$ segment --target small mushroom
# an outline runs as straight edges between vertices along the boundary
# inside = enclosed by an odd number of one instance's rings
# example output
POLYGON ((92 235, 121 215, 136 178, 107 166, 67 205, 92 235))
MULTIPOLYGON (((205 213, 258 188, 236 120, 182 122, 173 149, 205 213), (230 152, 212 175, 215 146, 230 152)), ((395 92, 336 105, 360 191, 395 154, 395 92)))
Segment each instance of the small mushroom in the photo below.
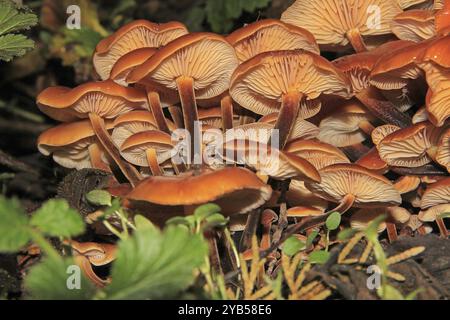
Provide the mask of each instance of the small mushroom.
POLYGON ((450 204, 441 204, 429 208, 425 210, 420 211, 418 217, 420 221, 425 222, 436 222, 439 228, 442 237, 447 238, 448 236, 448 231, 444 221, 443 220, 440 216, 441 214, 450 212, 450 204))
POLYGON ((401 196, 388 179, 369 170, 354 164, 335 164, 319 170, 321 177, 321 183, 311 182, 304 183, 308 189, 318 196, 326 200, 340 204, 332 211, 337 211, 342 214, 353 206, 359 208, 373 208, 391 206, 396 206, 401 204, 401 196))
MULTIPOLYGON (((421 209, 423 210, 431 208, 437 206, 442 205, 446 205, 450 203, 450 178, 445 178, 441 180, 428 186, 422 196, 421 203, 421 209)), ((428 217, 435 215, 435 220, 439 227, 442 237, 448 237, 448 232, 445 226, 443 219, 439 217, 436 213, 443 208, 446 209, 449 207, 440 207, 435 210, 430 210, 426 216, 424 212, 419 214, 419 218, 423 221, 429 221, 427 220, 422 220, 423 216, 428 217)), ((445 212, 444 210, 439 213, 445 212)))
POLYGON ((441 135, 439 140, 438 147, 435 157, 435 161, 442 166, 446 168, 449 173, 450 173, 450 128, 444 131, 441 135))
POLYGON ((387 163, 383 160, 381 159, 377 149, 374 147, 367 153, 358 159, 355 163, 360 166, 382 175, 388 172, 389 171, 389 167, 387 163))

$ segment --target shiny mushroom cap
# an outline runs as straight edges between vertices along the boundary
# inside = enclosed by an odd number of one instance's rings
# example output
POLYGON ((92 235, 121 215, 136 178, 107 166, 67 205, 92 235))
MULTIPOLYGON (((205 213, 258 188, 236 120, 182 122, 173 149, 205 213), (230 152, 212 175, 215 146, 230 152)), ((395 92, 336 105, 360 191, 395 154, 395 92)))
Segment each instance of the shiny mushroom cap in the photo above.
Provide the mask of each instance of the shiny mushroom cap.
POLYGON ((394 17, 402 11, 398 4, 394 1, 390 0, 325 0, 320 1, 312 0, 298 0, 282 14, 281 20, 288 23, 307 29, 314 35, 319 45, 325 45, 327 50, 331 48, 338 49, 349 45, 348 33, 356 30, 361 36, 366 37, 390 34, 390 23, 394 17), (370 22, 374 13, 374 8, 378 9, 380 18, 378 27, 370 27, 370 22))
POLYGON ((220 95, 228 90, 230 78, 232 73, 238 65, 238 61, 233 47, 221 36, 210 33, 193 33, 178 38, 162 48, 143 64, 131 72, 127 78, 127 83, 133 83, 149 81, 157 83, 171 90, 176 91, 177 87, 176 80, 182 77, 189 77, 195 80, 194 85, 195 96, 199 99, 209 99, 220 95))
POLYGON ((143 20, 136 20, 124 26, 108 37, 99 42, 94 53, 93 62, 95 69, 99 76, 104 80, 108 79, 112 68, 119 58, 134 50, 142 48, 158 48, 179 37, 188 33, 188 31, 184 25, 178 22, 171 22, 162 24, 158 24, 143 20))
POLYGON ((308 31, 302 28, 293 25, 287 24, 275 19, 264 19, 247 25, 235 31, 226 38, 234 47, 240 63, 241 63, 263 52, 285 50, 303 49, 317 54, 321 54, 319 48, 313 35, 308 31))
POLYGON ((73 89, 59 86, 47 88, 40 93, 37 98, 37 105, 41 111, 56 120, 64 122, 74 121, 80 118, 87 118, 90 113, 94 113, 103 118, 114 118, 122 114, 138 109, 144 109, 147 103, 147 98, 143 91, 133 88, 126 88, 121 86, 110 80, 98 82, 90 82, 79 86, 73 89))
POLYGON ((336 164, 324 168, 319 171, 321 178, 321 183, 305 183, 306 187, 314 193, 324 199, 334 202, 340 202, 348 195, 352 195, 355 197, 354 202, 354 206, 360 208, 394 206, 401 204, 401 196, 390 181, 384 177, 360 166, 352 164, 336 164))
MULTIPOLYGON (((97 145, 97 140, 91 124, 88 119, 75 122, 61 124, 43 132, 38 138, 37 145, 40 152, 47 156, 53 154, 53 158, 55 162, 66 168, 74 168, 78 170, 85 168, 92 168, 92 161, 91 157, 101 158, 102 151, 97 145)), ((108 121, 106 125, 107 130, 112 128, 112 123, 108 121)))
POLYGON ((184 206, 199 205, 212 202, 218 204, 221 208, 223 214, 229 215, 248 212, 259 207, 269 200, 272 193, 271 187, 265 184, 253 173, 247 169, 234 167, 215 171, 204 171, 199 175, 194 175, 190 172, 174 177, 150 177, 142 181, 127 197, 130 200, 147 202, 151 204, 162 206, 184 206))
POLYGON ((156 48, 141 48, 132 51, 124 55, 120 58, 116 62, 111 70, 110 75, 110 79, 114 80, 118 83, 122 85, 127 85, 126 78, 130 72, 150 58, 157 50, 156 48))
POLYGON ((303 95, 299 115, 303 119, 311 117, 318 113, 321 107, 320 97, 324 94, 341 96, 348 98, 350 89, 348 81, 344 74, 339 71, 327 60, 310 52, 302 50, 291 50, 262 53, 243 63, 236 69, 231 80, 230 93, 234 100, 243 107, 257 114, 266 115, 278 111, 281 107, 281 102, 283 95, 294 93, 303 95))

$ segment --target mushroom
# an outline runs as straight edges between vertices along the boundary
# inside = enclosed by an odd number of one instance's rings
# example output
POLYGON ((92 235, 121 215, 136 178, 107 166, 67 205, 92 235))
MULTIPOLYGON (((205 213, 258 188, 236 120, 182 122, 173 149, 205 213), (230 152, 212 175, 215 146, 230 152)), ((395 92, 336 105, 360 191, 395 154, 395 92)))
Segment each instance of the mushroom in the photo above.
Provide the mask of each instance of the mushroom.
POLYGON ((420 186, 421 180, 419 177, 413 176, 402 176, 395 181, 394 186, 398 191, 401 194, 405 194, 415 190, 420 186))
POLYGON ((312 0, 298 0, 282 14, 281 20, 306 29, 313 33, 318 43, 328 49, 338 49, 346 46, 350 43, 356 52, 361 52, 367 50, 365 42, 363 37, 372 37, 391 34, 390 23, 395 16, 403 11, 395 1, 389 0, 324 0, 320 1, 312 0), (379 18, 378 23, 375 28, 372 16, 375 8, 379 10, 379 18))
POLYGON ((72 249, 75 262, 81 269, 89 280, 90 280, 97 286, 101 288, 108 284, 111 281, 108 279, 103 279, 98 276, 93 270, 92 266, 103 266, 108 264, 115 260, 116 250, 116 246, 111 244, 103 243, 88 242, 82 243, 72 240, 68 243, 72 249))
POLYGON ((286 196, 287 202, 291 207, 301 207, 301 206, 310 208, 314 208, 321 211, 321 212, 325 212, 329 202, 317 196, 312 192, 307 189, 303 181, 296 180, 292 180, 289 186, 289 190, 286 192, 286 196))
POLYGON ((390 181, 384 177, 369 170, 354 164, 336 164, 321 169, 319 172, 321 176, 321 182, 305 182, 305 186, 316 195, 326 200, 340 204, 332 211, 337 211, 342 214, 353 206, 359 208, 373 208, 389 206, 396 206, 401 204, 401 196, 390 181))
MULTIPOLYGON (((109 172, 111 172, 107 164, 102 159, 103 150, 99 144, 91 124, 88 120, 82 120, 71 123, 65 123, 49 129, 43 132, 38 138, 37 145, 40 152, 47 156, 52 154, 55 162, 66 168, 74 168, 78 170, 85 168, 94 168, 109 172)), ((109 121, 105 122, 106 130, 112 128, 112 123, 109 121)))
POLYGON ((389 171, 389 167, 387 163, 383 160, 381 159, 377 149, 374 147, 368 152, 357 160, 355 163, 360 166, 382 175, 388 172, 389 171))
POLYGON ((289 24, 284 23, 281 21, 273 19, 263 19, 245 26, 235 31, 226 38, 234 47, 240 63, 244 62, 261 53, 272 51, 303 49, 317 54, 321 54, 319 48, 313 35, 308 30, 289 24))
POLYGON ((446 169, 450 174, 450 128, 447 128, 441 135, 439 140, 438 147, 435 157, 435 161, 442 166, 446 168, 446 169))
POLYGON ((127 195, 128 199, 134 201, 144 201, 151 207, 159 207, 163 206, 178 207, 185 207, 188 213, 192 213, 194 207, 207 203, 215 203, 221 207, 221 211, 224 215, 243 214, 248 212, 261 206, 270 199, 272 191, 270 187, 262 182, 255 174, 247 169, 234 167, 228 167, 223 169, 214 171, 206 170, 202 170, 199 175, 194 175, 193 172, 187 172, 174 177, 166 177, 162 176, 150 177, 144 180, 127 195))
POLYGON ((193 33, 178 38, 159 50, 148 60, 129 74, 127 82, 131 83, 144 82, 148 81, 157 83, 173 91, 178 90, 183 110, 185 129, 189 132, 191 140, 191 163, 199 155, 194 152, 196 146, 200 145, 200 137, 197 126, 198 117, 196 99, 207 99, 218 96, 222 93, 227 91, 232 73, 238 64, 237 58, 233 47, 221 36, 208 33, 193 33))
POLYGON ((137 20, 125 25, 108 37, 99 42, 95 50, 93 58, 93 63, 96 71, 102 80, 108 79, 112 68, 119 59, 125 55, 137 49, 146 48, 158 48, 179 37, 189 32, 183 24, 176 22, 171 22, 162 24, 158 24, 143 20, 137 20))
POLYGON ((448 108, 450 101, 449 89, 450 87, 450 62, 448 58, 447 51, 450 44, 450 35, 448 36, 442 37, 430 43, 424 52, 419 64, 426 74, 426 79, 429 86, 430 94, 427 98, 426 104, 426 108, 430 121, 435 125, 439 127, 443 126, 445 122, 450 116, 450 108, 448 108))
MULTIPOLYGON (((114 128, 111 137, 116 146, 119 150, 125 140, 134 134, 145 131, 158 129, 156 122, 152 113, 147 111, 132 111, 122 115, 116 118, 113 123, 114 128)), ((167 119, 168 126, 171 131, 176 129, 175 126, 171 121, 167 119)))
POLYGON ((237 115, 233 115, 232 110, 227 112, 231 113, 231 124, 226 124, 223 122, 230 122, 228 118, 229 116, 223 114, 224 109, 220 107, 215 107, 213 108, 203 108, 198 110, 198 119, 203 123, 211 126, 215 128, 222 128, 223 132, 229 129, 231 129, 239 124, 239 118, 237 115))
POLYGON ((294 154, 308 161, 318 170, 332 164, 345 163, 350 163, 350 162, 344 153, 337 148, 329 144, 317 141, 311 140, 296 139, 288 143, 285 148, 285 151, 289 153, 294 154))
POLYGON ((72 121, 82 118, 89 118, 93 129, 98 139, 105 150, 116 163, 132 185, 135 185, 139 179, 139 175, 136 169, 122 160, 105 126, 105 119, 111 119, 128 112, 137 109, 141 109, 145 107, 146 99, 142 91, 132 88, 124 88, 110 80, 100 82, 92 82, 81 85, 73 89, 65 87, 51 87, 46 89, 39 94, 37 98, 37 104, 40 110, 55 120, 65 121, 72 121))
POLYGON ((418 42, 432 38, 436 35, 435 20, 435 16, 433 11, 429 10, 408 10, 398 15, 392 20, 391 25, 392 32, 400 39, 409 41, 418 42))
POLYGON ((279 115, 275 127, 279 132, 279 148, 282 149, 286 143, 298 115, 303 119, 311 117, 318 113, 321 107, 320 99, 322 95, 335 95, 345 97, 349 97, 349 84, 345 76, 335 68, 325 58, 303 50, 291 50, 262 53, 243 63, 236 69, 231 80, 230 93, 234 100, 243 107, 261 115, 266 115, 279 110, 279 115))
POLYGON ((378 146, 381 141, 386 137, 391 134, 401 129, 400 127, 393 125, 387 124, 385 125, 379 126, 374 129, 371 134, 372 141, 374 145, 378 146))
POLYGON ((321 216, 324 214, 324 210, 319 208, 313 207, 298 206, 296 207, 292 207, 287 210, 287 216, 293 218, 299 218, 314 217, 321 216))
MULTIPOLYGON (((422 196, 421 201, 421 209, 423 210, 431 208, 440 205, 450 204, 450 178, 446 178, 439 181, 428 186, 422 196)), ((445 226, 445 224, 442 218, 436 215, 436 222, 438 225, 442 236, 446 237, 448 236, 448 232, 445 226)), ((430 210, 428 214, 432 216, 434 214, 438 212, 443 207, 439 207, 434 211, 430 210)), ((419 214, 419 218, 423 221, 427 221, 422 219, 426 213, 421 213, 423 214, 419 214)), ((445 207, 446 210, 449 207, 445 207)))
POLYGON ((439 228, 441 235, 445 238, 449 237, 448 236, 448 231, 444 221, 443 222, 443 218, 441 218, 441 214, 450 212, 450 204, 446 203, 448 204, 442 204, 434 206, 425 210, 420 211, 418 215, 419 220, 423 222, 436 222, 439 228))
POLYGON ((425 6, 426 8, 430 7, 432 7, 434 1, 432 0, 397 0, 399 5, 402 9, 409 9, 412 7, 416 8, 418 6, 425 6), (431 6, 430 5, 431 2, 431 6))
POLYGON ((392 166, 407 167, 419 167, 431 162, 436 152, 434 146, 436 147, 439 130, 437 129, 429 123, 423 122, 404 129, 401 129, 394 132, 385 137, 377 146, 380 157, 390 165, 392 166))
POLYGON ((131 136, 124 141, 120 148, 121 155, 128 161, 133 164, 143 167, 149 167, 151 172, 155 176, 163 174, 159 164, 164 162, 171 158, 173 148, 172 137, 164 132, 156 130, 149 130, 147 131, 140 132, 131 136))
MULTIPOLYGON (((428 114, 425 107, 422 107, 417 110, 412 119, 413 124, 416 124, 420 122, 429 121, 428 114)), ((428 92, 427 96, 429 96, 428 100, 429 99, 431 98, 431 90, 428 90, 428 92)))

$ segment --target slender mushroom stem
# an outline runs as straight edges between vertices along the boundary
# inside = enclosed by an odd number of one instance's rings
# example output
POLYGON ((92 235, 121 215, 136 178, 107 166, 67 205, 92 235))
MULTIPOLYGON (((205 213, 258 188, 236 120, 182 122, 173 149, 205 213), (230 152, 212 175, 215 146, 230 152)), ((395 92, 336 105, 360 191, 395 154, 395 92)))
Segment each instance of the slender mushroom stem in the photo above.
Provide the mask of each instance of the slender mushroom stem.
POLYGON ((402 112, 394 105, 390 102, 385 99, 378 89, 372 86, 369 86, 355 95, 358 100, 365 105, 372 114, 381 120, 389 124, 397 125, 398 127, 403 128, 410 126, 412 122, 411 118, 406 114, 402 112))
POLYGON ((446 238, 448 237, 448 231, 447 229, 444 221, 443 218, 437 217, 436 220, 436 222, 440 231, 441 237, 446 238))
POLYGON ((167 124, 163 111, 159 95, 157 92, 151 91, 147 91, 147 95, 148 103, 150 110, 152 113, 155 119, 158 129, 169 134, 170 134, 170 130, 167 124))
POLYGON ((324 215, 326 215, 330 214, 334 212, 339 212, 341 215, 348 211, 353 205, 355 201, 356 197, 352 194, 347 194, 341 201, 338 206, 331 210, 325 213, 324 215))
POLYGON ((247 221, 240 240, 239 247, 239 251, 242 252, 251 248, 252 237, 256 234, 257 228, 260 221, 261 215, 262 213, 260 209, 255 209, 257 210, 252 210, 248 215, 247 221))
POLYGON ((233 106, 231 97, 228 95, 221 100, 222 121, 223 132, 227 132, 225 131, 233 128, 233 106))
POLYGON ((422 235, 426 235, 427 234, 426 229, 424 226, 420 226, 417 230, 418 234, 422 235))
POLYGON ((118 166, 122 172, 129 181, 132 186, 135 186, 140 180, 140 175, 135 167, 124 161, 122 159, 111 138, 105 127, 104 120, 98 115, 94 113, 89 113, 89 118, 92 125, 94 131, 96 135, 103 147, 115 162, 118 166))
POLYGON ((367 48, 361 35, 359 31, 360 30, 354 29, 350 30, 346 33, 347 40, 348 39, 349 40, 352 46, 357 53, 367 51, 367 48))
POLYGON ((107 172, 111 172, 111 170, 107 164, 103 161, 101 156, 102 154, 101 150, 98 144, 96 143, 92 143, 88 148, 89 155, 90 157, 90 161, 92 165, 93 168, 107 172))
POLYGON ((397 230, 395 224, 391 222, 386 222, 386 228, 389 241, 391 244, 394 240, 395 242, 398 238, 397 230))
POLYGON ((168 109, 173 121, 175 124, 177 128, 184 128, 183 117, 179 107, 177 106, 169 106, 168 109))
MULTIPOLYGON (((298 92, 297 92, 288 93, 282 96, 282 104, 281 109, 279 113, 277 121, 274 128, 275 130, 279 129, 279 149, 282 150, 288 140, 291 131, 295 123, 300 107, 300 103, 304 95, 298 92)), ((269 141, 269 145, 271 145, 271 141, 269 141)))
POLYGON ((199 171, 199 165, 195 164, 198 158, 201 157, 201 135, 199 131, 198 122, 198 115, 197 106, 195 98, 194 85, 194 80, 190 77, 185 77, 181 76, 176 81, 183 111, 184 127, 189 132, 190 136, 190 148, 189 153, 191 156, 191 163, 195 171, 199 171))
POLYGON ((163 173, 159 165, 157 158, 157 154, 155 149, 153 148, 148 148, 146 151, 146 155, 148 164, 150 168, 150 170, 153 176, 161 176, 164 174, 163 173))

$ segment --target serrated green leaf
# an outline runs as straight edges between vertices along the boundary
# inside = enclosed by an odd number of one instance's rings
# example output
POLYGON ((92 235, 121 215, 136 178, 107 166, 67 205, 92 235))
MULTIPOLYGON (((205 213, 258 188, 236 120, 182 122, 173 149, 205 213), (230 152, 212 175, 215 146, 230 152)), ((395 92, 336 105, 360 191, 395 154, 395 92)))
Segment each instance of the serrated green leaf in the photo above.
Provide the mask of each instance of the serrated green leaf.
POLYGON ((40 229, 45 234, 49 236, 58 236, 66 238, 76 236, 84 232, 85 226, 80 214, 74 209, 70 208, 66 200, 60 199, 52 199, 43 204, 41 208, 36 211, 30 221, 31 225, 40 229))
POLYGON ((194 210, 194 215, 196 219, 201 221, 208 217, 208 216, 212 215, 221 211, 221 209, 218 205, 214 204, 210 203, 212 204, 207 204, 200 206, 194 210))
POLYGON ((22 207, 17 199, 7 199, 1 195, 0 198, 0 252, 13 252, 17 251, 26 244, 31 238, 27 228, 28 223, 28 219, 22 207))
POLYGON ((339 226, 341 222, 341 217, 340 213, 336 212, 332 212, 328 217, 326 221, 326 225, 327 229, 331 231, 336 230, 339 226))
POLYGON ((294 236, 290 236, 284 243, 282 249, 283 253, 288 256, 292 256, 298 253, 298 252, 306 247, 306 244, 294 236))
POLYGON ((110 193, 108 191, 104 190, 93 190, 86 194, 86 200, 90 203, 96 206, 111 206, 112 204, 112 197, 110 193))
POLYGON ((5 35, 5 34, 22 30, 27 29, 37 24, 38 20, 37 16, 33 13, 23 12, 17 9, 15 4, 8 0, 0 0, 0 35, 5 35))
POLYGON ((82 272, 75 264, 73 259, 60 257, 56 258, 47 257, 40 263, 32 268, 25 279, 25 287, 33 299, 52 300, 83 300, 92 298, 94 294, 95 290, 93 286, 85 277, 82 272), (79 289, 70 285, 74 279, 70 277, 79 277, 79 289))
POLYGON ((318 251, 316 251, 312 252, 309 256, 309 259, 310 263, 315 264, 325 264, 328 260, 330 256, 330 253, 326 251, 322 250, 318 251))
POLYGON ((0 60, 9 61, 15 57, 19 57, 24 55, 28 51, 34 48, 34 41, 27 39, 24 35, 18 34, 8 34, 0 37, 0 60))
POLYGON ((207 244, 200 235, 190 234, 184 227, 170 226, 163 232, 156 230, 138 230, 129 238, 120 242, 118 247, 117 258, 112 268, 112 283, 105 288, 106 298, 111 299, 151 299, 174 298, 180 292, 194 282, 194 270, 202 265, 207 254, 208 250, 207 244))

